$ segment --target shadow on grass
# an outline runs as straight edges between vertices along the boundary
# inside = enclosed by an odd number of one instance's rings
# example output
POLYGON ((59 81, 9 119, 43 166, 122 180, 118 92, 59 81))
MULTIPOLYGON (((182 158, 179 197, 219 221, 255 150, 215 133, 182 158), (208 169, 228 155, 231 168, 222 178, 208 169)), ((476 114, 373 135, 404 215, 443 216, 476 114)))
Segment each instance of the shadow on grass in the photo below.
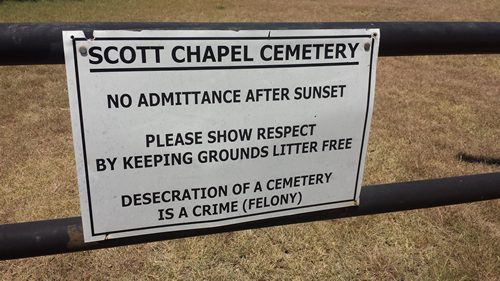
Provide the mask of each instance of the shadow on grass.
POLYGON ((500 159, 498 158, 489 157, 483 156, 469 155, 471 154, 463 153, 462 152, 457 155, 457 158, 461 161, 469 163, 479 163, 489 165, 499 165, 500 167, 500 159))

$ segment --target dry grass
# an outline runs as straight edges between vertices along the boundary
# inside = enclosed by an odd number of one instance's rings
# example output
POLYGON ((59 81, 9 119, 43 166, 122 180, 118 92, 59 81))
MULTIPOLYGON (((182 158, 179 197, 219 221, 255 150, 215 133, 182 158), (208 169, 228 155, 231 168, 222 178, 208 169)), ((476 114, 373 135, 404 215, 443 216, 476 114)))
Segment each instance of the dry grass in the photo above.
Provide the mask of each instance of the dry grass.
MULTIPOLYGON (((0 279, 9 280, 39 279, 70 280, 74 279, 229 280, 500 280, 500 204, 499 200, 488 202, 358 218, 269 228, 80 253, 0 262, 0 279)), ((500 171, 500 166, 460 162, 456 155, 463 153, 500 158, 500 57, 496 55, 483 56, 409 57, 379 59, 376 101, 364 184, 500 171)), ((60 66, 0 67, 0 223, 7 223, 78 215, 79 211, 64 68, 60 66)), ((273 1, 114 1, 4 1, 0 3, 0 22, 134 21, 328 21, 445 20, 498 21, 500 17, 499 1, 395 1, 273 1)))

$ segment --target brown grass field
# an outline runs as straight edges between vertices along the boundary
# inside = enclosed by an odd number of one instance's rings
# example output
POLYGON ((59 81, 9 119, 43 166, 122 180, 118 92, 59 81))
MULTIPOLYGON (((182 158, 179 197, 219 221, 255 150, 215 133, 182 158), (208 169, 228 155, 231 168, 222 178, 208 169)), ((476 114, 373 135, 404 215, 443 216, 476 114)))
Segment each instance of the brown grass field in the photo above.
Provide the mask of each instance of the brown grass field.
MULTIPOLYGON (((109 249, 0 262, 0 280, 324 280, 500 280, 500 200, 348 219, 266 228, 109 249)), ((471 56, 432 56, 380 58, 377 76, 376 100, 363 185, 500 171, 500 166, 463 162, 456 156, 460 153, 500 158, 500 55, 475 55, 471 56)), ((0 67, 0 224, 80 215, 64 65, 0 67)), ((0 1, 0 22, 158 21, 169 22, 237 22, 416 21, 500 21, 500 0, 465 1, 461 0, 423 1, 369 0, 351 1, 288 0, 266 1, 193 1, 132 1, 0 1)))

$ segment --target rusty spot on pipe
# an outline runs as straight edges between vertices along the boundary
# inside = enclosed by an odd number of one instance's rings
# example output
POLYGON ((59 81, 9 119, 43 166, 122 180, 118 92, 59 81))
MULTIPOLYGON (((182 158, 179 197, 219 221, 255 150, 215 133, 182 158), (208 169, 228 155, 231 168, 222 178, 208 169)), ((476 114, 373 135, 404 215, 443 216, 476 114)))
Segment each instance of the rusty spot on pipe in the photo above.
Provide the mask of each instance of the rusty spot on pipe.
POLYGON ((84 243, 83 234, 81 226, 75 225, 69 225, 67 229, 67 233, 69 238, 68 240, 67 247, 69 249, 73 249, 82 247, 84 243))

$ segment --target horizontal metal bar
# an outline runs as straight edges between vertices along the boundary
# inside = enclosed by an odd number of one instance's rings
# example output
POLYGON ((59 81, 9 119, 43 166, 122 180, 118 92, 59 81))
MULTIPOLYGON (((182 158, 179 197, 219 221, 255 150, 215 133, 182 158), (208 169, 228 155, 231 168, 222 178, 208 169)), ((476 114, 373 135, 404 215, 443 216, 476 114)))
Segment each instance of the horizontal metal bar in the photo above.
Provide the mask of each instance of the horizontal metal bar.
POLYGON ((187 237, 272 226, 368 215, 439 206, 495 199, 500 199, 500 173, 485 174, 428 180, 367 186, 362 188, 360 206, 307 213, 221 227, 156 234, 108 240, 99 242, 83 243, 82 221, 80 217, 12 224, 0 225, 0 260, 21 258, 52 254, 89 250, 187 237))
POLYGON ((53 24, 0 24, 0 65, 47 64, 64 64, 62 41, 62 30, 84 30, 88 37, 92 37, 92 30, 131 30, 154 29, 182 30, 189 29, 241 30, 270 29, 328 29, 381 28, 380 56, 438 55, 453 54, 477 54, 500 53, 500 22, 341 22, 337 23, 75 23, 53 24))

